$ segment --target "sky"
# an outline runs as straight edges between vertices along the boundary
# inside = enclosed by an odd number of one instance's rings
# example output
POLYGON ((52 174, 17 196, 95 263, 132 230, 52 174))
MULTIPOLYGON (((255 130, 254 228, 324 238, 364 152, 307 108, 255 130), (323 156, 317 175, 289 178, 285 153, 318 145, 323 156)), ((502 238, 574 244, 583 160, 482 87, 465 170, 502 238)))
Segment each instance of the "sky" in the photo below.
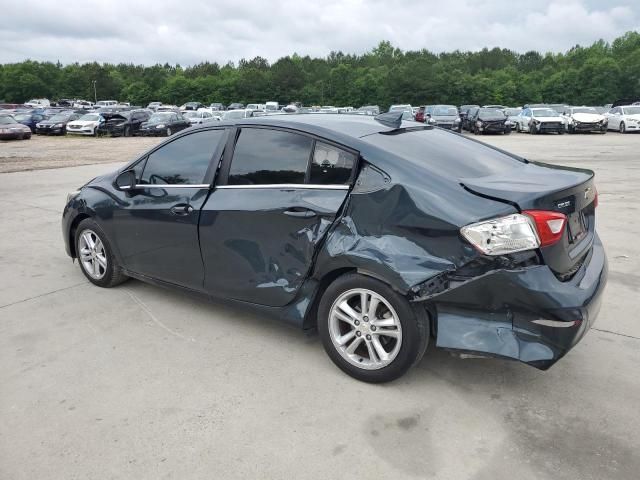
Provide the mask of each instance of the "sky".
POLYGON ((566 50, 577 44, 588 45, 599 39, 610 41, 630 30, 640 30, 640 2, 636 0, 537 0, 533 2, 518 0, 287 0, 278 1, 258 0, 95 0, 51 2, 39 0, 0 0, 0 63, 18 62, 27 59, 68 63, 100 62, 146 64, 167 63, 185 66, 207 61, 220 63, 261 56, 272 62, 283 56, 294 54, 323 57, 334 51, 359 54, 371 50, 382 40, 388 40, 395 46, 405 50, 427 49, 436 52, 502 47, 521 52, 532 50, 557 52, 566 50))

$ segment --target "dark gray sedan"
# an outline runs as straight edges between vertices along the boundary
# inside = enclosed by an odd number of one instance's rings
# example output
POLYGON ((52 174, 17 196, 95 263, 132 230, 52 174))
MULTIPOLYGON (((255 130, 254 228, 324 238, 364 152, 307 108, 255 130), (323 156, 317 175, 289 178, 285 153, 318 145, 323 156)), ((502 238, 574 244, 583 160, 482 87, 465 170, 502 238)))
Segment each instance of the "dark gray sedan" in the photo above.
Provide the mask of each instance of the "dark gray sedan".
POLYGON ((271 315, 304 329, 318 329, 328 355, 338 367, 359 380, 382 383, 399 377, 422 358, 429 342, 446 349, 518 360, 542 369, 550 367, 583 337, 595 320, 607 276, 606 255, 594 227, 597 198, 593 171, 536 164, 443 129, 401 120, 401 112, 374 117, 318 114, 269 116, 190 128, 152 148, 119 170, 94 179, 69 196, 62 218, 62 231, 68 255, 79 260, 81 272, 96 286, 112 287, 132 277, 271 315))

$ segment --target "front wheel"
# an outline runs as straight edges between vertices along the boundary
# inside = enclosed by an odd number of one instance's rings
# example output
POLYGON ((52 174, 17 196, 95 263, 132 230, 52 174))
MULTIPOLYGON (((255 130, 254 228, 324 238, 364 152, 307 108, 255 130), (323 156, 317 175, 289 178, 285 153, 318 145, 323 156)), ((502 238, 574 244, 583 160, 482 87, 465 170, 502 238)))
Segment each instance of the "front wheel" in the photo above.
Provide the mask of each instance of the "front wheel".
POLYGON ((115 286, 125 281, 128 277, 121 271, 109 242, 106 236, 100 227, 93 219, 87 218, 78 225, 75 238, 76 252, 82 272, 89 281, 95 285, 107 288, 115 286))
POLYGON ((624 122, 621 122, 619 128, 619 132, 621 133, 625 133, 626 131, 626 126, 624 122))
POLYGON ((325 351, 334 363, 347 374, 359 380, 372 383, 379 383, 391 381, 400 377, 422 358, 427 346, 429 333, 429 318, 422 306, 412 307, 406 299, 379 280, 358 274, 349 274, 339 278, 330 285, 323 294, 318 311, 318 328, 325 351))

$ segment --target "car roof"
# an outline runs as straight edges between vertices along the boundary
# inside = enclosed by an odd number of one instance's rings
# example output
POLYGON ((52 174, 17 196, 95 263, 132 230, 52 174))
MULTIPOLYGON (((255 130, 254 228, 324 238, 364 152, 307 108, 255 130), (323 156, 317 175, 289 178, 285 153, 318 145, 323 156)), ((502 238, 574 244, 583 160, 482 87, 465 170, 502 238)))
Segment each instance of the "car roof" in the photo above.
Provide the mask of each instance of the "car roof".
MULTIPOLYGON (((257 125, 296 129, 321 136, 330 137, 345 137, 360 138, 364 136, 394 130, 394 128, 386 126, 380 123, 372 116, 343 114, 333 115, 318 113, 303 113, 299 114, 270 115, 220 122, 218 126, 233 125, 257 125)), ((408 128, 424 125, 413 121, 403 121, 400 128, 408 128)))

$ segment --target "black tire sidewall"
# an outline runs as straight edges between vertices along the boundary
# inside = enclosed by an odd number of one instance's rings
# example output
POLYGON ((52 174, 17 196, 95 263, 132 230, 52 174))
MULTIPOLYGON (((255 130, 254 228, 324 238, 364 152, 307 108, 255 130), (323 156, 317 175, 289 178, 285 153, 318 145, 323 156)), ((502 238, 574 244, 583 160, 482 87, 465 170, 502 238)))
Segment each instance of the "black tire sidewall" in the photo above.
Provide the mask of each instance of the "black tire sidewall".
POLYGON ((100 226, 92 219, 87 219, 80 221, 75 233, 75 245, 79 266, 82 272, 89 281, 95 285, 102 287, 109 287, 114 285, 114 281, 118 275, 118 271, 119 267, 113 253, 113 251, 107 236, 104 233, 100 226), (100 279, 96 279, 90 276, 85 270, 80 257, 79 241, 81 233, 86 230, 92 230, 100 239, 104 247, 107 260, 107 269, 104 276, 100 279))
POLYGON ((379 280, 367 276, 356 274, 348 274, 337 279, 326 289, 320 301, 317 321, 319 334, 325 350, 332 361, 342 370, 349 375, 359 380, 371 383, 379 383, 392 381, 400 377, 418 361, 426 348, 425 344, 428 328, 422 330, 418 324, 418 318, 409 302, 401 295, 379 280), (334 301, 342 294, 347 291, 356 288, 361 288, 374 291, 386 299, 392 306, 398 315, 402 330, 402 344, 397 356, 392 363, 378 370, 367 370, 356 367, 343 358, 333 345, 329 331, 329 314, 334 301))

